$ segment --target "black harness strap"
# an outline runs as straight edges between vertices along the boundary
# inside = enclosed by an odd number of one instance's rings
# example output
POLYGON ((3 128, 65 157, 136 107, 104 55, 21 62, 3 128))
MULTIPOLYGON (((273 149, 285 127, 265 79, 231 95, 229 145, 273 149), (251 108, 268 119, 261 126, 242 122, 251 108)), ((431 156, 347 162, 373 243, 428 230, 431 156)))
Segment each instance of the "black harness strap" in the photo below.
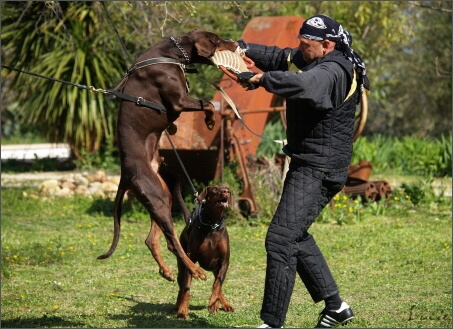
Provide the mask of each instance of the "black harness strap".
POLYGON ((137 105, 147 107, 156 110, 160 112, 167 112, 164 106, 147 100, 142 97, 134 97, 123 93, 117 90, 122 90, 126 82, 129 75, 133 73, 137 70, 144 67, 156 64, 178 64, 183 72, 187 72, 184 64, 177 60, 172 58, 160 57, 144 60, 136 63, 130 66, 126 71, 125 75, 118 85, 113 88, 109 91, 111 95, 113 95, 126 101, 132 102, 137 105))
POLYGON ((152 102, 145 99, 141 97, 134 97, 123 93, 118 91, 112 91, 111 94, 126 101, 132 102, 139 106, 142 106, 157 110, 157 111, 162 112, 166 112, 166 109, 163 105, 152 102))
POLYGON ((187 225, 188 227, 195 226, 199 229, 202 230, 208 231, 210 232, 217 231, 225 227, 225 214, 222 214, 222 215, 219 222, 217 223, 213 223, 205 222, 203 219, 202 213, 203 205, 205 203, 201 202, 203 203, 197 205, 197 206, 191 214, 188 221, 187 225))
POLYGON ((161 63, 167 63, 176 64, 180 65, 182 70, 184 71, 184 65, 178 60, 171 58, 162 57, 159 57, 150 59, 138 62, 132 65, 127 69, 126 74, 127 75, 131 74, 132 73, 138 69, 151 65, 161 63))

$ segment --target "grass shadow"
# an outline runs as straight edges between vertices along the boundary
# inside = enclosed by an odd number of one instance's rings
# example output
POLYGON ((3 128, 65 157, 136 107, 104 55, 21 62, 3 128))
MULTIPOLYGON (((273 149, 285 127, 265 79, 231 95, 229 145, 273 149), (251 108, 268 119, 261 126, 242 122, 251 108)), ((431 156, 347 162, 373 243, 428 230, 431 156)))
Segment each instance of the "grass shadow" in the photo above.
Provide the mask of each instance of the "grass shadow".
MULTIPOLYGON (((90 206, 86 211, 87 214, 91 215, 96 214, 100 214, 107 217, 112 217, 114 212, 114 201, 107 198, 96 198, 91 202, 90 206)), ((123 212, 126 212, 131 210, 131 206, 129 202, 124 202, 123 205, 123 212)))
POLYGON ((130 297, 120 297, 122 298, 137 303, 130 307, 130 314, 114 315, 113 314, 112 319, 117 320, 123 320, 127 321, 129 327, 144 328, 211 328, 212 324, 204 318, 198 316, 190 311, 207 309, 205 305, 191 305, 189 311, 189 319, 187 320, 178 319, 174 310, 173 312, 174 304, 167 303, 155 304, 147 302, 142 302, 130 297))
POLYGON ((44 315, 40 318, 19 319, 5 320, 1 320, 1 328, 32 328, 47 327, 76 328, 81 328, 86 327, 85 323, 77 321, 69 321, 57 316, 50 316, 44 315))

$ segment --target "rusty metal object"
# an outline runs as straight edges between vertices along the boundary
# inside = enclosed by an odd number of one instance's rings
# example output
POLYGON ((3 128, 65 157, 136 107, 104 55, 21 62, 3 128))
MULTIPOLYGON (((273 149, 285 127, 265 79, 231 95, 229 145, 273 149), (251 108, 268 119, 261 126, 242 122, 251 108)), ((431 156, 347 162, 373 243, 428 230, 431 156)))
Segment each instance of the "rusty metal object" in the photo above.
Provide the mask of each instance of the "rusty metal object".
MULTIPOLYGON (((182 113, 175 123, 177 127, 177 133, 171 137, 172 141, 180 155, 190 177, 200 182, 206 183, 214 179, 222 177, 223 164, 233 159, 237 160, 240 166, 239 176, 243 182, 243 190, 240 196, 235 199, 243 210, 252 214, 257 213, 257 208, 247 171, 247 158, 255 155, 261 139, 248 131, 240 121, 236 119, 234 113, 229 109, 220 92, 216 92, 212 100, 216 108, 216 125, 212 131, 207 129, 204 122, 204 114, 197 112, 188 112, 182 113), (215 157, 217 162, 213 164, 215 157)), ((275 106, 277 96, 267 92, 262 88, 248 92, 225 74, 219 84, 234 102, 247 126, 254 132, 260 134, 262 133, 268 120, 269 114, 273 112, 281 112, 286 109, 282 106, 275 106)), ((274 45, 281 47, 297 47, 298 43, 296 36, 304 18, 296 16, 279 16, 277 17, 255 17, 247 25, 243 32, 242 36, 247 42, 274 45)), ((164 158, 168 169, 178 172, 178 165, 170 142, 165 138, 161 138, 159 145, 160 153, 164 158)), ((252 68, 256 73, 261 71, 256 68, 252 68)))
POLYGON ((349 195, 353 197, 360 196, 363 201, 375 202, 380 200, 383 198, 387 200, 390 198, 392 191, 390 184, 385 181, 369 181, 373 165, 370 161, 360 160, 358 165, 350 165, 348 169, 348 178, 345 186, 342 191, 342 193, 349 195))
MULTIPOLYGON (((245 91, 243 87, 235 82, 232 84, 230 78, 220 81, 220 85, 234 102, 247 126, 255 133, 261 134, 266 126, 270 112, 284 110, 284 108, 274 108, 277 99, 276 95, 269 93, 262 87, 252 91, 245 91)), ((304 18, 296 16, 277 16, 275 17, 255 17, 248 23, 243 32, 242 38, 250 43, 273 45, 280 47, 297 47, 299 42, 296 37, 304 18)), ((250 154, 255 155, 261 139, 250 132, 244 126, 238 119, 233 122, 233 130, 239 138, 242 153, 246 156, 250 154)), ((218 91, 213 98, 214 101, 222 102, 222 96, 218 91)), ((259 73, 263 71, 253 67, 252 71, 259 73)))
POLYGON ((378 194, 376 200, 377 201, 378 201, 382 198, 386 199, 387 200, 391 197, 392 193, 392 190, 390 184, 386 181, 375 181, 372 183, 374 183, 378 192, 378 194))
POLYGON ((348 169, 348 180, 352 182, 353 184, 353 181, 365 182, 369 180, 371 173, 373 164, 370 162, 364 160, 360 160, 358 165, 350 165, 348 169))
MULTIPOLYGON (((239 162, 239 171, 238 175, 243 183, 243 191, 236 199, 242 211, 254 214, 258 211, 253 191, 250 183, 247 165, 247 159, 256 154, 261 138, 252 134, 235 115, 223 98, 218 90, 211 101, 216 106, 216 124, 213 130, 208 130, 204 122, 204 113, 198 112, 183 112, 176 121, 177 133, 170 137, 191 179, 206 184, 212 180, 223 178, 223 170, 224 164, 235 159, 239 162)), ((243 87, 224 74, 219 85, 234 102, 244 122, 254 133, 262 134, 270 116, 274 112, 280 112, 282 123, 286 129, 285 101, 261 88, 251 91, 245 91, 243 87)), ((296 16, 284 16, 266 17, 253 17, 243 31, 242 38, 248 42, 286 47, 297 47, 299 42, 296 37, 304 18, 296 16)), ((164 166, 172 172, 181 172, 180 166, 175 156, 170 142, 164 136, 159 143, 160 154, 165 158, 164 166)), ((356 118, 354 141, 363 130, 367 112, 366 93, 362 94, 362 106, 356 118)), ((369 176, 358 176, 358 178, 367 180, 369 176)), ((253 72, 261 72, 258 68, 252 68, 253 72)))
POLYGON ((342 192, 345 194, 353 196, 360 196, 362 199, 362 201, 367 201, 374 202, 378 196, 378 191, 375 184, 372 182, 362 182, 352 185, 346 185, 343 190, 342 192))
POLYGON ((392 190, 389 183, 385 181, 370 181, 366 182, 361 182, 353 184, 346 185, 342 191, 342 193, 355 197, 356 196, 360 196, 362 199, 362 201, 367 201, 372 202, 379 201, 382 199, 388 200, 392 194, 392 190))

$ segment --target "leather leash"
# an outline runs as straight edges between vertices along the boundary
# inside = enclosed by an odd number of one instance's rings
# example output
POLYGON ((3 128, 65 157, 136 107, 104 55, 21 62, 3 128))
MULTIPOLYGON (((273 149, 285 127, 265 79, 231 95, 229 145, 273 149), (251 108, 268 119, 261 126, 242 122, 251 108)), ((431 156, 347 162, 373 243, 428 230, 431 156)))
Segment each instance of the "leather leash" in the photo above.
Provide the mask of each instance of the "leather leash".
POLYGON ((205 81, 213 86, 219 91, 221 95, 225 100, 231 108, 237 117, 249 132, 258 137, 264 139, 272 141, 276 143, 283 144, 286 142, 283 140, 274 140, 263 135, 256 133, 249 128, 241 116, 238 110, 233 101, 225 91, 217 84, 207 81, 205 81))

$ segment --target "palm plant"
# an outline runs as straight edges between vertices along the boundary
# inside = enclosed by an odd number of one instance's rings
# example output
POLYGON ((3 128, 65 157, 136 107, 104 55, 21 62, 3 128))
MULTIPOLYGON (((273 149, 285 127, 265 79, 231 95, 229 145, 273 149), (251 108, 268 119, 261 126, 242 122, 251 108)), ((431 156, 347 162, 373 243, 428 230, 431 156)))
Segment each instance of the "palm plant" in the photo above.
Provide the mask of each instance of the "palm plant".
MULTIPOLYGON (((100 4, 93 2, 59 3, 39 2, 3 2, 2 7, 2 50, 3 62, 7 65, 46 76, 74 83, 108 89, 120 78, 125 69, 125 65, 121 58, 121 50, 116 39, 104 32, 99 20, 100 4)), ((98 94, 49 80, 2 70, 2 74, 9 73, 7 77, 9 89, 14 91, 18 105, 16 109, 22 123, 32 125, 52 142, 68 142, 76 156, 83 150, 93 152, 98 151, 104 139, 113 139, 117 104, 106 100, 103 94, 98 94)))

